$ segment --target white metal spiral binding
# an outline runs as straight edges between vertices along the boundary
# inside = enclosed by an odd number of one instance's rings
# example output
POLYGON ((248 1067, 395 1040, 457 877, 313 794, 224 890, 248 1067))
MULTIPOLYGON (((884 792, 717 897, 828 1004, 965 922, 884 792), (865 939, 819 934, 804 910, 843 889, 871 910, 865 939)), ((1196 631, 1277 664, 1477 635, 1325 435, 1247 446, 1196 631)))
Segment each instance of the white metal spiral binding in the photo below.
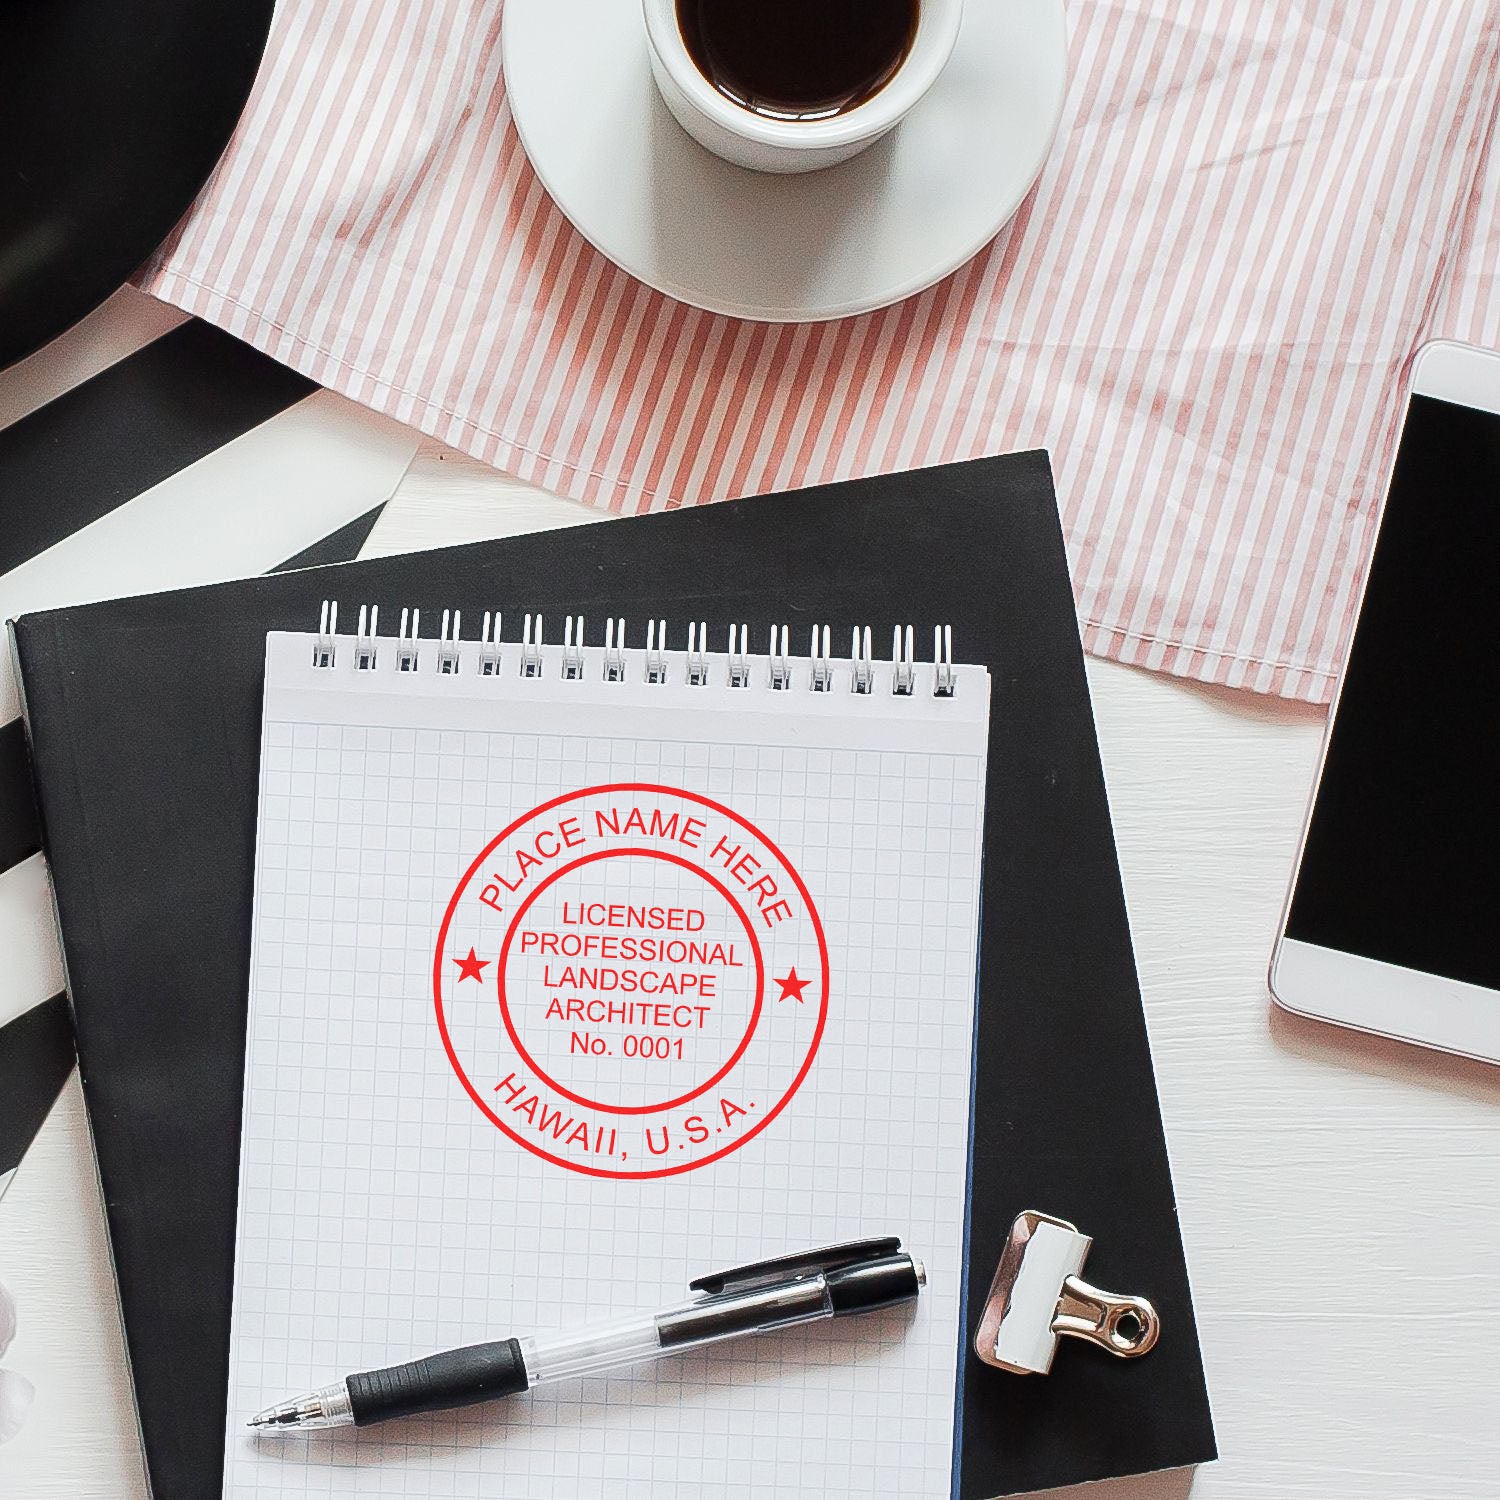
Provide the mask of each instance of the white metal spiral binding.
POLYGON ((359 609, 355 662, 357 670, 373 670, 377 664, 378 606, 363 606, 359 609))
POLYGON ((461 619, 461 612, 456 610, 451 612, 451 634, 450 630, 450 610, 444 609, 442 617, 439 648, 437 655, 437 671, 443 675, 457 674, 459 663, 459 642, 461 619))
POLYGON ((563 676, 565 680, 580 680, 584 674, 583 638, 584 634, 584 616, 565 616, 565 638, 563 654, 563 676))
POLYGON ((485 611, 483 618, 479 658, 481 676, 492 676, 499 674, 501 662, 500 639, 502 615, 500 611, 485 611))
POLYGON ((542 634, 543 620, 540 614, 534 616, 528 613, 524 616, 521 662, 521 675, 525 677, 540 676, 543 664, 542 647, 542 634))
POLYGON ((626 672, 625 643, 625 621, 623 617, 606 617, 605 642, 603 661, 604 679, 611 682, 624 681, 626 672))
POLYGON ((951 625, 934 627, 935 695, 943 697, 953 696, 956 688, 956 677, 952 655, 952 634, 951 625))
MULTIPOLYGON (((863 696, 875 692, 876 670, 870 626, 853 628, 846 668, 832 656, 832 627, 822 624, 811 626, 806 686, 817 693, 844 691, 863 696)), ((688 623, 685 659, 687 684, 706 686, 716 679, 730 688, 750 688, 755 669, 747 624, 729 625, 726 655, 711 656, 707 622, 688 623)), ((466 658, 459 610, 444 610, 430 657, 439 675, 457 675, 466 658)), ((918 681, 912 625, 894 628, 892 640, 890 691, 897 696, 913 696, 918 681)), ((607 617, 601 659, 603 680, 622 683, 633 669, 627 650, 627 629, 624 617, 607 617)), ((788 625, 771 626, 766 654, 767 684, 773 690, 789 690, 796 680, 788 625)), ((485 610, 474 657, 480 677, 500 676, 507 658, 501 639, 502 613, 485 610)), ((416 673, 427 658, 420 637, 420 610, 403 607, 394 646, 395 670, 416 673)), ((583 679, 587 666, 584 616, 566 615, 560 656, 551 658, 566 681, 583 679)), ((509 668, 523 677, 540 677, 548 671, 541 614, 525 614, 517 664, 509 668)), ((932 696, 953 697, 958 690, 951 625, 933 628, 932 696)), ((381 658, 378 606, 360 606, 352 660, 357 671, 375 671, 381 658)), ((668 626, 665 619, 650 619, 646 625, 643 673, 645 682, 659 685, 669 680, 668 626)), ((324 600, 313 645, 313 667, 333 670, 338 662, 338 603, 324 600)))
POLYGON ((708 680, 708 666, 707 662, 708 642, 707 622, 689 623, 688 630, 687 663, 687 679, 689 684, 695 686, 707 685, 708 680))
POLYGON ((894 629, 892 656, 893 664, 893 692, 899 695, 910 695, 914 692, 915 672, 914 667, 913 628, 909 625, 903 628, 899 626, 894 629))
POLYGON ((750 686, 750 650, 748 626, 742 624, 738 626, 730 625, 728 629, 728 685, 732 688, 742 688, 750 686))
POLYGON ((653 684, 664 683, 667 679, 666 649, 667 623, 663 620, 648 620, 645 662, 646 682, 653 684))
POLYGON ((336 654, 337 602, 324 600, 321 607, 319 629, 314 643, 313 666, 321 668, 334 667, 336 654))
POLYGON ((769 652, 770 686, 773 690, 784 690, 790 687, 791 680, 789 654, 789 627, 784 625, 771 627, 769 652))
POLYGON ((871 643, 871 630, 869 626, 853 628, 851 641, 852 689, 856 694, 870 694, 873 690, 874 674, 871 643))
POLYGON ((810 648, 811 670, 811 686, 813 691, 823 692, 831 689, 833 679, 831 657, 831 632, 828 626, 813 625, 810 648))
POLYGON ((419 650, 417 642, 419 633, 420 610, 403 608, 397 646, 397 669, 402 672, 417 671, 419 650), (408 634, 408 620, 410 616, 410 630, 408 634))

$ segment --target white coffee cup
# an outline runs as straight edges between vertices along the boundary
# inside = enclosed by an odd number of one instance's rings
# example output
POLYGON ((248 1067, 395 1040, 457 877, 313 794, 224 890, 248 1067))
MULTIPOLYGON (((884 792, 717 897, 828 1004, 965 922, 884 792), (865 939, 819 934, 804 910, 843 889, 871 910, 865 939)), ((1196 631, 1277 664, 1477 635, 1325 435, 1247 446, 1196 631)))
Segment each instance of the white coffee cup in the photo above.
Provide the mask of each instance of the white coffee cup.
POLYGON ((739 166, 772 173, 797 173, 830 166, 854 156, 892 130, 929 90, 947 63, 955 45, 961 21, 962 0, 920 0, 917 29, 908 53, 896 72, 871 98, 842 114, 822 119, 785 120, 766 117, 732 101, 705 78, 688 50, 677 19, 676 0, 642 0, 652 74, 665 103, 680 125, 706 149, 739 166))

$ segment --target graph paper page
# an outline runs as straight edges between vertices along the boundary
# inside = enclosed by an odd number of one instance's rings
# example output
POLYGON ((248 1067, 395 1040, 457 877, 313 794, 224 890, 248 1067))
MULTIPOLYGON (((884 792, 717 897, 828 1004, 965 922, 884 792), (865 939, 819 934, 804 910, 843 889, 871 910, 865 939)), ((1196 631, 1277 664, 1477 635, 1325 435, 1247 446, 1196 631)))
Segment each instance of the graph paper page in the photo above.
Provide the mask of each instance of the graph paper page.
POLYGON ((433 640, 405 672, 389 639, 362 670, 352 638, 338 638, 332 667, 315 666, 312 635, 269 636, 225 1474, 229 1500, 398 1497, 948 1496, 953 1476, 989 676, 960 666, 952 697, 934 695, 934 667, 919 665, 912 695, 893 694, 890 663, 877 663, 871 693, 853 693, 850 663, 836 661, 829 691, 812 692, 807 660, 774 692, 766 658, 750 658, 750 685, 727 686, 728 659, 707 657, 708 685, 690 685, 684 654, 668 654, 666 683, 647 682, 644 652, 625 653, 623 681, 604 681, 604 654, 591 647, 570 681, 561 647, 544 647, 539 677, 523 677, 516 645, 485 676, 478 642, 462 645, 454 673, 440 673, 433 640), (454 1412, 291 1437, 252 1437, 244 1423, 258 1409, 349 1374, 462 1344, 576 1328, 681 1302, 693 1277, 773 1255, 881 1234, 898 1235, 929 1273, 915 1305, 802 1326, 454 1412))

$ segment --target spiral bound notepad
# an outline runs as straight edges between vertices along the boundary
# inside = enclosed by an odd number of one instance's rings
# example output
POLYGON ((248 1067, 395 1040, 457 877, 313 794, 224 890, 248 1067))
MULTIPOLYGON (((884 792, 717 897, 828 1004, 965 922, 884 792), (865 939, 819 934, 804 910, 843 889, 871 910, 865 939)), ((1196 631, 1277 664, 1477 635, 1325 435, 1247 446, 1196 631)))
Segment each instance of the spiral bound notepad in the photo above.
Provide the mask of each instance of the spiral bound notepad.
POLYGON ((587 644, 581 619, 550 639, 532 616, 512 641, 488 615, 477 641, 446 615, 435 638, 404 612, 398 634, 381 636, 373 609, 346 635, 327 606, 319 631, 267 637, 252 968, 225 1473, 231 1500, 318 1496, 948 1496, 954 1469, 989 677, 936 633, 932 660, 914 660, 910 629, 878 660, 862 630, 844 655, 817 629, 808 655, 794 654, 785 629, 755 652, 742 629, 715 632, 611 621, 587 644), (928 1286, 914 1307, 813 1325, 448 1414, 292 1439, 252 1439, 244 1419, 269 1403, 354 1371, 465 1343, 571 1327, 676 1301, 694 1277, 765 1256, 893 1233, 927 1264, 928 1286))

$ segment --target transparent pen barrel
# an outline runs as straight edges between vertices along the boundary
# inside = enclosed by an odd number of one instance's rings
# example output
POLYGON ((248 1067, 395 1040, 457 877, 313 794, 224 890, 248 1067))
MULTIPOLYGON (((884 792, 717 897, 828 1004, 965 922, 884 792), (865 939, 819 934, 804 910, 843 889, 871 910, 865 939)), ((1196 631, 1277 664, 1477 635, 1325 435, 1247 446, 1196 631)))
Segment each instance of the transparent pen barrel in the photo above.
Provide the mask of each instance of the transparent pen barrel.
POLYGON ((521 1339, 522 1351, 531 1385, 580 1377, 654 1359, 662 1353, 655 1315, 647 1313, 595 1327, 521 1339))
POLYGON ((639 1315, 589 1329, 520 1339, 530 1385, 581 1377, 659 1358, 723 1339, 777 1329, 833 1315, 832 1301, 824 1278, 819 1275, 789 1284, 698 1298, 662 1312, 639 1315))

